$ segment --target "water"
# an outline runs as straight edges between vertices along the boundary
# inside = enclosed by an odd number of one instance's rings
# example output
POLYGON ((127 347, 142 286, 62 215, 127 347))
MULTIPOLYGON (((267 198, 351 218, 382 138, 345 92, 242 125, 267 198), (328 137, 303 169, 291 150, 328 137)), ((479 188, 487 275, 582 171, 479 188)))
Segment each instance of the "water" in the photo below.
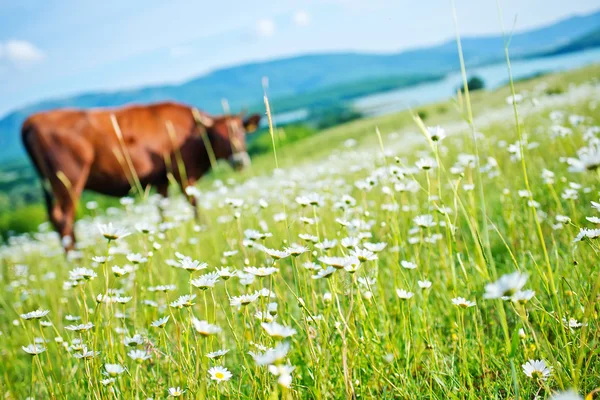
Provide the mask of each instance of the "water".
MULTIPOLYGON (((383 93, 374 94, 355 99, 351 104, 358 110, 368 115, 382 115, 429 103, 442 101, 455 95, 457 88, 462 86, 462 78, 460 72, 449 75, 442 80, 430 83, 426 83, 407 88, 403 88, 383 93)), ((573 69, 595 63, 600 62, 600 48, 574 53, 542 58, 511 61, 512 73, 515 80, 543 72, 554 72, 573 69)), ((480 67, 470 68, 466 71, 470 77, 476 75, 483 79, 487 89, 493 89, 506 84, 508 80, 507 69, 505 62, 480 67)))

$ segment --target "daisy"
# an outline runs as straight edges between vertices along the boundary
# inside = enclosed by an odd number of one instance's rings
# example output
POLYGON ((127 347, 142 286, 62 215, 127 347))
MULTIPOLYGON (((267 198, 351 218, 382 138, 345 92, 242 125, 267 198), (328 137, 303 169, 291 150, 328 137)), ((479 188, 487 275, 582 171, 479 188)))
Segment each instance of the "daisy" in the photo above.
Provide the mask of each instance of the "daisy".
POLYGON ((472 307, 476 305, 476 303, 472 301, 470 301, 462 297, 452 298, 452 303, 456 306, 463 308, 467 308, 472 307))
POLYGON ((264 322, 260 324, 265 330, 268 335, 277 339, 283 339, 292 336, 298 332, 294 329, 277 323, 278 322, 272 321, 274 322, 266 323, 264 322))
POLYGON ((185 391, 182 388, 178 387, 170 387, 168 390, 169 396, 174 397, 179 397, 183 395, 185 391))
POLYGON ((527 376, 533 379, 540 380, 546 380, 551 374, 552 368, 551 366, 547 366, 545 360, 530 360, 522 365, 523 371, 527 376))
POLYGON ((104 386, 108 386, 106 387, 113 385, 116 380, 113 378, 108 378, 106 379, 100 380, 100 383, 104 386))
POLYGON ((206 274, 199 277, 190 281, 190 284, 202 290, 206 290, 209 288, 213 288, 216 283, 217 283, 220 276, 217 272, 211 272, 213 273, 206 274))
POLYGON ((223 257, 228 258, 229 258, 238 254, 238 250, 230 250, 232 251, 227 251, 223 252, 223 257))
POLYGON ((578 394, 578 393, 573 390, 569 390, 567 391, 553 393, 549 400, 584 400, 584 398, 578 394))
POLYGON ((428 280, 422 280, 424 281, 419 280, 418 283, 419 287, 422 289, 427 289, 431 287, 432 286, 432 282, 428 280))
POLYGON ((115 277, 121 277, 127 274, 128 272, 127 270, 118 266, 113 266, 111 269, 115 277))
POLYGON ((160 328, 164 328, 169 320, 170 318, 170 316, 166 316, 161 318, 160 318, 157 320, 152 322, 151 325, 153 327, 160 328))
POLYGON ((521 290, 526 283, 529 275, 517 271, 513 273, 504 275, 494 283, 490 283, 485 286, 486 292, 483 297, 487 299, 491 299, 509 297, 521 290))
POLYGON ((71 331, 80 332, 90 330, 94 325, 93 323, 89 322, 90 323, 75 325, 69 325, 64 328, 71 331))
POLYGON ((346 237, 341 240, 341 242, 342 246, 349 249, 353 249, 354 248, 360 244, 360 239, 356 237, 346 237))
POLYGON ((232 376, 232 374, 227 368, 220 366, 211 367, 208 371, 209 374, 211 379, 217 381, 217 383, 230 380, 232 376))
POLYGON ((113 257, 111 256, 105 257, 107 256, 94 256, 93 258, 92 256, 92 261, 96 262, 94 263, 102 264, 106 262, 107 261, 112 260, 113 257))
POLYGON ((179 267, 191 273, 192 272, 199 271, 203 269, 206 269, 208 265, 207 263, 200 263, 200 261, 191 259, 192 258, 186 257, 181 260, 180 259, 180 263, 179 267))
POLYGON ((379 242, 381 243, 375 243, 365 242, 363 245, 365 248, 366 249, 374 253, 381 252, 387 245, 387 243, 379 242))
POLYGON ((276 302, 272 302, 268 304, 267 309, 269 313, 270 314, 274 316, 277 315, 278 311, 278 305, 276 302))
POLYGON ((327 250, 331 249, 337 245, 337 240, 331 240, 323 239, 320 243, 316 243, 315 246, 317 248, 323 250, 327 250))
POLYGON ((584 238, 595 239, 599 237, 600 237, 600 229, 595 229, 581 228, 580 231, 576 237, 573 241, 574 243, 583 240, 584 238))
POLYGON ((288 353, 290 348, 289 342, 281 342, 275 346, 275 348, 265 350, 264 353, 260 353, 256 354, 251 352, 248 353, 253 357, 257 365, 267 365, 276 364, 284 360, 288 353))
POLYGON ((568 327, 572 329, 577 329, 587 325, 586 323, 582 323, 577 320, 578 319, 573 318, 569 318, 568 320, 565 318, 562 319, 562 320, 564 324, 568 327))
POLYGON ((265 277, 273 274, 279 271, 279 269, 274 267, 266 267, 262 266, 260 267, 248 267, 244 268, 244 271, 258 277, 265 277))
POLYGON ((111 377, 115 377, 125 372, 125 368, 123 367, 119 364, 110 364, 108 363, 104 365, 106 373, 111 377))
POLYGON ((531 290, 526 290, 524 291, 519 291, 512 296, 511 299, 513 302, 523 304, 527 303, 530 300, 535 296, 535 292, 531 290))
POLYGON ((318 264, 311 261, 307 261, 302 264, 302 267, 308 270, 318 271, 319 270, 323 268, 318 264))
POLYGON ((401 261, 401 266, 406 269, 416 269, 417 267, 416 263, 404 260, 401 261))
POLYGON ((292 380, 291 374, 296 367, 289 365, 269 365, 268 369, 270 373, 278 377, 278 384, 286 388, 290 388, 292 380))
POLYGON ((78 353, 74 354, 74 357, 78 359, 83 359, 85 360, 93 358, 96 356, 97 356, 101 353, 98 351, 96 352, 88 350, 87 349, 84 345, 84 347, 81 352, 82 353, 78 353))
POLYGON ((221 349, 223 350, 219 350, 206 354, 206 357, 216 360, 221 358, 225 355, 231 350, 227 349, 221 349))
POLYGON ((143 363, 142 362, 151 358, 151 354, 146 352, 145 350, 131 350, 128 354, 129 357, 139 363, 143 363))
POLYGON ((22 314, 20 315, 22 319, 28 320, 33 319, 40 319, 46 316, 49 312, 49 310, 45 310, 37 309, 39 310, 32 311, 28 313, 22 314))
POLYGON ((93 270, 84 268, 76 268, 68 272, 69 273, 70 279, 74 281, 89 280, 90 280, 96 277, 97 275, 93 270))
POLYGON ((316 236, 308 234, 298 234, 299 238, 303 240, 308 242, 317 243, 319 242, 319 238, 316 236))
POLYGON ((433 216, 429 214, 424 214, 426 215, 419 215, 414 218, 413 221, 417 226, 424 227, 432 227, 436 225, 433 216))
POLYGON ((23 351, 24 351, 29 354, 34 356, 42 353, 47 350, 44 346, 37 344, 31 344, 27 346, 22 346, 23 351))
POLYGON ((274 249, 266 248, 266 247, 262 249, 265 253, 274 259, 278 260, 281 259, 289 257, 292 254, 287 251, 283 251, 274 249))
POLYGON ((177 308, 190 307, 194 305, 193 300, 195 299, 196 295, 192 294, 194 295, 185 295, 181 296, 175 301, 170 303, 170 307, 177 308))
POLYGON ((172 291, 176 289, 176 286, 174 285, 160 285, 158 286, 152 287, 148 287, 148 290, 151 292, 155 292, 155 291, 167 293, 166 292, 172 291))
POLYGON ((347 257, 337 257, 323 256, 318 258, 318 261, 322 262, 322 263, 333 267, 338 269, 342 269, 347 265, 349 261, 347 257))
POLYGON ((345 271, 349 273, 353 273, 357 272, 360 268, 361 267, 361 263, 360 263, 357 258, 356 262, 349 262, 344 268, 345 271))
POLYGON ((148 261, 148 259, 141 254, 139 253, 131 253, 133 254, 129 254, 125 257, 132 263, 135 264, 139 264, 144 263, 148 261))
POLYGON ((276 296, 274 292, 267 288, 262 288, 256 292, 257 296, 263 298, 275 298, 276 296))
POLYGON ((407 300, 413 297, 414 293, 407 291, 403 289, 396 289, 397 296, 401 299, 403 299, 407 300))
POLYGON ((249 304, 257 300, 259 296, 258 292, 253 294, 246 294, 230 298, 230 305, 239 307, 240 306, 244 306, 249 304))
POLYGON ((434 160, 430 158, 421 158, 415 163, 416 167, 422 170, 429 170, 435 167, 435 160, 434 160))
POLYGON ((140 222, 142 223, 138 223, 135 225, 136 231, 137 229, 140 233, 147 234, 153 234, 155 229, 153 226, 148 223, 144 222, 140 222))
POLYGON ((230 267, 221 267, 223 268, 219 268, 218 267, 216 271, 221 278, 226 281, 227 280, 234 276, 235 276, 235 271, 232 271, 230 267))
POLYGON ((136 334, 132 337, 125 337, 123 340, 123 344, 125 344, 125 346, 134 346, 141 345, 145 342, 143 338, 140 334, 136 334))
POLYGON ((318 279, 327 278, 331 276, 336 270, 337 269, 331 266, 326 267, 328 268, 318 270, 317 274, 310 277, 313 279, 318 279))
POLYGON ((98 224, 98 228, 101 234, 109 241, 115 241, 130 235, 130 232, 124 229, 113 226, 111 222, 108 224, 98 224))
POLYGON ((427 127, 427 135, 429 139, 435 142, 441 141, 446 137, 446 133, 444 129, 443 128, 439 126, 434 126, 436 127, 427 127))
POLYGON ((284 249, 284 251, 290 254, 291 256, 296 257, 300 255, 309 251, 307 247, 299 245, 293 244, 293 245, 284 249))
POLYGON ((378 259, 377 255, 371 251, 366 249, 357 248, 355 249, 350 251, 350 254, 358 259, 360 262, 373 261, 378 259))
POLYGON ((115 296, 114 298, 114 302, 121 304, 125 304, 132 300, 132 297, 115 296))
POLYGON ((193 326, 198 333, 202 336, 207 337, 221 332, 221 328, 217 325, 213 325, 203 320, 199 320, 193 316, 192 322, 193 326))

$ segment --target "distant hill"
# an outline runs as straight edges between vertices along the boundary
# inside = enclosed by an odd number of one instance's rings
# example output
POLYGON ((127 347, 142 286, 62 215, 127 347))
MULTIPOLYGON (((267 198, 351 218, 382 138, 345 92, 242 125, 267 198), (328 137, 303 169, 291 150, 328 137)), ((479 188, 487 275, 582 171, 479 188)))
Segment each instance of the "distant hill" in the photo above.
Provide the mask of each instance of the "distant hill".
MULTIPOLYGON (((115 106, 131 103, 145 103, 166 100, 173 100, 195 105, 210 112, 217 113, 221 110, 221 100, 226 98, 234 110, 246 107, 258 109, 262 101, 262 77, 267 76, 270 83, 269 94, 279 113, 294 107, 320 106, 336 101, 343 101, 363 94, 417 83, 423 80, 431 80, 457 70, 459 66, 455 40, 451 40, 436 46, 388 54, 341 53, 315 54, 252 63, 220 69, 177 85, 164 85, 144 87, 134 90, 88 93, 61 99, 53 99, 30 105, 14 111, 0 119, 0 162, 24 157, 19 136, 20 125, 29 114, 39 111, 62 107, 100 107, 115 106), (283 101, 280 108, 277 100, 283 101)), ((576 43, 600 28, 600 11, 589 15, 571 17, 545 27, 515 34, 511 39, 510 48, 512 56, 523 57, 532 54, 548 53, 576 43)), ((503 59, 504 39, 500 36, 468 37, 462 39, 463 51, 468 67, 494 62, 503 59)))
POLYGON ((557 48, 548 52, 544 53, 544 55, 548 56, 564 54, 575 52, 597 47, 600 47, 600 27, 592 32, 585 34, 579 38, 576 39, 571 42, 557 48))

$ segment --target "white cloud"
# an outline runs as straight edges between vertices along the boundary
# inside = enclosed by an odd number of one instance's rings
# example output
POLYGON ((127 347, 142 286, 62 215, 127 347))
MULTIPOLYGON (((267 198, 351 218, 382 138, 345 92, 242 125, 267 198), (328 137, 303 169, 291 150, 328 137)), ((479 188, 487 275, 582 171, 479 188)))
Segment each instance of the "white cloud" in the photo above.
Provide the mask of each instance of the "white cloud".
POLYGON ((293 19, 295 24, 299 26, 305 26, 309 24, 310 22, 310 16, 307 12, 300 10, 295 13, 293 19))
POLYGON ((23 40, 9 40, 3 43, 0 43, 0 59, 5 59, 14 64, 30 64, 41 61, 45 58, 45 54, 41 50, 31 43, 23 40))
POLYGON ((256 26, 256 31, 259 36, 265 37, 272 36, 275 31, 275 25, 272 19, 259 19, 256 26))
POLYGON ((191 47, 185 46, 175 46, 170 49, 170 53, 171 57, 176 58, 183 57, 189 55, 193 53, 193 49, 191 47))

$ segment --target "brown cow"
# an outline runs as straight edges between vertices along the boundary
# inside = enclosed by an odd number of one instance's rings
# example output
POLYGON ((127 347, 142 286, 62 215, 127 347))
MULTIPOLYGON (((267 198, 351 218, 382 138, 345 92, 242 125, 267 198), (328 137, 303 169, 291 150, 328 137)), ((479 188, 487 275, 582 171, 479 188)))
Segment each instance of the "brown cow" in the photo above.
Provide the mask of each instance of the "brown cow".
MULTIPOLYGON (((139 187, 155 186, 160 194, 166 196, 168 187, 168 173, 171 172, 182 189, 193 184, 211 168, 209 153, 204 143, 208 138, 216 159, 226 159, 236 170, 245 167, 250 160, 246 150, 245 134, 254 130, 260 121, 260 115, 254 115, 244 120, 240 115, 230 115, 213 117, 181 104, 171 103, 159 103, 146 106, 129 106, 121 108, 84 110, 68 109, 38 113, 29 117, 22 126, 22 138, 24 145, 40 176, 50 220, 60 235, 66 251, 72 249, 75 241, 73 229, 76 206, 83 190, 88 189, 111 196, 126 196, 132 189, 135 173, 139 178, 139 187), (179 172, 178 161, 185 166, 179 172), (120 129, 121 141, 117 133, 120 129)), ((190 196, 190 200, 194 206, 196 201, 190 196)))

